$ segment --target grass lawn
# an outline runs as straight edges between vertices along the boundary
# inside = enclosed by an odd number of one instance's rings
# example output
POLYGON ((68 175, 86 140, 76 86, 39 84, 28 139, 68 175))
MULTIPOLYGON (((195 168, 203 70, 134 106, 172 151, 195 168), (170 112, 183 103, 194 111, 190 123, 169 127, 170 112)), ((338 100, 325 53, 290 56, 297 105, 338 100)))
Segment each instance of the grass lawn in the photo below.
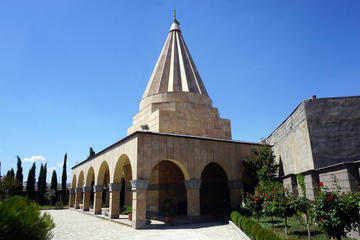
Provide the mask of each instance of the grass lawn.
MULTIPOLYGON (((307 239, 307 230, 305 220, 303 224, 302 222, 301 224, 300 219, 294 216, 295 217, 288 218, 288 239, 307 239)), ((273 225, 274 223, 274 230, 272 227, 272 221, 270 217, 261 217, 259 223, 264 227, 268 229, 272 230, 285 239, 285 235, 284 230, 285 227, 283 219, 275 217, 274 218, 273 225)), ((311 239, 318 240, 327 240, 329 239, 325 234, 321 232, 317 225, 310 225, 311 237, 311 239)), ((257 221, 256 217, 254 220, 257 221)))
POLYGON ((48 205, 44 205, 39 207, 41 208, 39 209, 44 210, 59 209, 66 209, 69 207, 67 206, 60 207, 48 205))

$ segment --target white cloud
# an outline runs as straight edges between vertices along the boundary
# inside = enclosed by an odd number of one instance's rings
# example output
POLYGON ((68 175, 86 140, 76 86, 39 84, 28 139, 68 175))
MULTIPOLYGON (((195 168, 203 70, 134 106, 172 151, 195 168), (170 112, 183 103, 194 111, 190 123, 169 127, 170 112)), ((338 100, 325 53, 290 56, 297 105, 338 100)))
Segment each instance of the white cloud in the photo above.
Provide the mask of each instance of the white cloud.
POLYGON ((45 157, 41 156, 33 156, 30 158, 24 158, 23 161, 26 162, 38 162, 36 161, 40 162, 44 162, 46 160, 45 157))
POLYGON ((59 162, 61 163, 58 163, 58 167, 63 167, 63 162, 59 162))

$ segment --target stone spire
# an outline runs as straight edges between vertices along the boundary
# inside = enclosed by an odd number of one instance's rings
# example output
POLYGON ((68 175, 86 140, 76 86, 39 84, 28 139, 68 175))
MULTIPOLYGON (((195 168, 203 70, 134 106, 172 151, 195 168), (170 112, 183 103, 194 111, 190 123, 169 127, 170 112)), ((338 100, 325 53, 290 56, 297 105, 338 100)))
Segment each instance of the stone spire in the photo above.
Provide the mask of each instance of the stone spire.
POLYGON ((147 86, 143 96, 145 98, 155 94, 170 92, 190 92, 208 96, 207 92, 195 65, 183 38, 180 30, 179 23, 176 18, 176 14, 174 14, 174 20, 172 24, 167 38, 147 86))
POLYGON ((212 106, 212 102, 206 90, 183 38, 181 32, 176 16, 175 16, 164 46, 162 50, 139 105, 139 112, 133 116, 133 124, 128 130, 128 135, 136 131, 147 131, 198 136, 227 139, 231 139, 231 127, 230 120, 220 118, 218 110, 212 106))

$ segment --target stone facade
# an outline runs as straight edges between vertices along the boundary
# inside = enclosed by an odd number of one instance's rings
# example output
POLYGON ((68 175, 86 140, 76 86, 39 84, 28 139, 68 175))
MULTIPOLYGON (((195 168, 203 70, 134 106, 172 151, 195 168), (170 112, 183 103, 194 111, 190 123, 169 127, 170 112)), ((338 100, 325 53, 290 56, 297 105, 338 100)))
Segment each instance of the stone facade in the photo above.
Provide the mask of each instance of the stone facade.
POLYGON ((305 177, 305 183, 307 191, 307 197, 311 199, 315 198, 314 186, 318 186, 320 180, 326 186, 334 190, 334 181, 345 191, 355 191, 360 182, 359 175, 360 143, 360 97, 343 97, 339 98, 315 98, 302 101, 294 111, 266 140, 272 147, 277 160, 281 165, 279 175, 283 180, 284 185, 292 192, 301 194, 300 189, 295 190, 296 182, 295 174, 302 173, 305 177))
POLYGON ((133 117, 133 126, 128 129, 128 134, 142 130, 142 126, 147 125, 150 131, 199 136, 227 139, 231 139, 231 131, 230 120, 220 118, 217 109, 212 107, 209 101, 204 101, 205 96, 189 93, 185 94, 189 96, 185 98, 183 93, 169 93, 165 94, 159 94, 155 97, 153 96, 148 99, 143 99, 140 105, 140 112, 133 117), (197 102, 196 100, 201 100, 197 102))
POLYGON ((248 181, 245 177, 245 170, 242 164, 243 160, 251 155, 251 148, 261 146, 261 144, 181 135, 147 132, 135 132, 118 142, 72 168, 72 182, 71 189, 77 189, 76 191, 70 190, 76 200, 75 205, 81 203, 89 206, 89 198, 81 198, 81 192, 94 181, 94 195, 93 211, 99 214, 103 205, 104 180, 109 174, 109 182, 104 185, 109 185, 110 193, 109 201, 110 217, 116 217, 119 213, 119 201, 121 194, 129 195, 132 199, 133 213, 134 228, 140 228, 145 222, 145 216, 153 215, 158 213, 162 203, 167 199, 178 199, 173 203, 180 206, 180 202, 185 202, 185 213, 190 217, 200 217, 201 187, 204 169, 211 163, 215 164, 225 173, 229 190, 230 205, 235 208, 240 204, 242 183, 248 181), (123 177, 132 185, 130 194, 121 192, 120 185, 123 177), (128 166, 131 172, 131 180, 129 181, 130 172, 125 173, 124 166, 128 166))

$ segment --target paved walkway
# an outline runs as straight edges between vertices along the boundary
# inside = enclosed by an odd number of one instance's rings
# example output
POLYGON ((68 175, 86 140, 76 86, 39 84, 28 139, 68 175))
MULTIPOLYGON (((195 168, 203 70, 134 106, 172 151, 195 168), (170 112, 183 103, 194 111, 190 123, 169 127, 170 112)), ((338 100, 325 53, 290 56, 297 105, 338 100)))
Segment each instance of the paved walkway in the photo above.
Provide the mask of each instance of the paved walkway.
POLYGON ((151 240, 159 240, 164 239, 168 240, 185 239, 194 240, 192 239, 203 240, 228 239, 231 240, 242 240, 239 234, 229 224, 223 225, 216 223, 206 223, 176 226, 163 229, 132 230, 132 228, 110 221, 71 210, 47 210, 46 212, 52 216, 57 227, 53 231, 54 236, 53 240, 66 240, 64 239, 78 240, 87 239, 85 240, 116 239, 127 239, 138 240, 142 239, 151 240))

